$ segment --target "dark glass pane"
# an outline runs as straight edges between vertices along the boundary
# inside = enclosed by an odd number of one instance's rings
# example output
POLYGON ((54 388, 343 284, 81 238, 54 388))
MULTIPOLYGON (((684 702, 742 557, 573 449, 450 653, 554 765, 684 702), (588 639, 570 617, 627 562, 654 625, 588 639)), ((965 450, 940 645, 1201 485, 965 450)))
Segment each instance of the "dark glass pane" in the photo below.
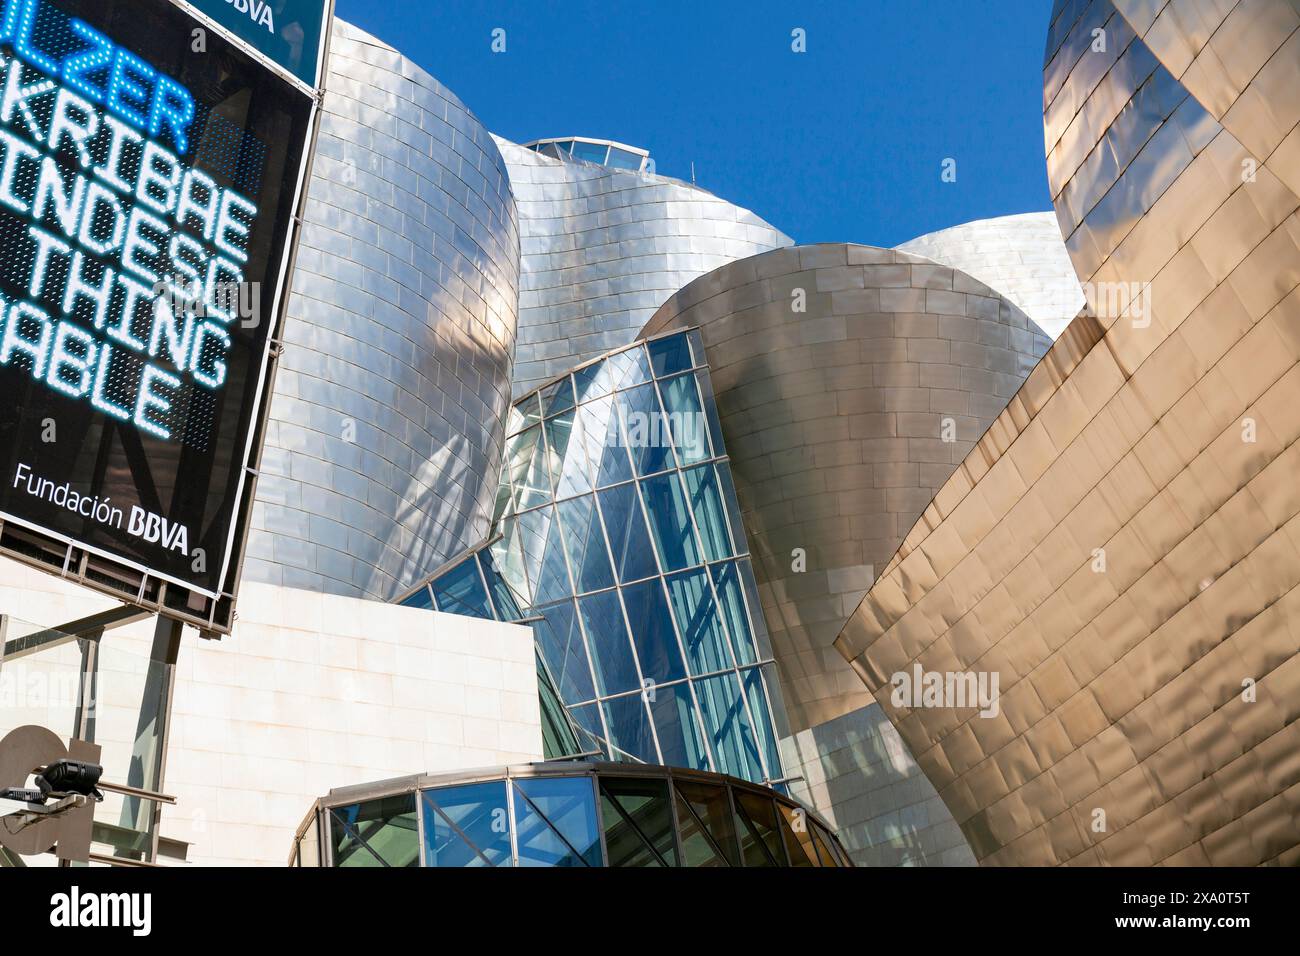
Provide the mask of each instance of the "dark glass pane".
POLYGON ((638 690, 641 686, 616 591, 608 591, 578 599, 579 607, 595 666, 596 678, 600 696, 604 696, 638 690))
POLYGON ((804 810, 793 808, 777 801, 778 818, 791 866, 798 867, 811 867, 820 866, 809 828, 811 822, 804 810))
POLYGON ((756 736, 761 747, 769 779, 778 779, 783 775, 776 736, 773 728, 766 689, 759 667, 741 671, 741 681, 750 705, 750 711, 755 723, 756 736))
POLYGON ((686 334, 680 333, 650 341, 647 344, 653 369, 656 377, 663 378, 688 369, 692 367, 692 359, 686 334))
POLYGON ((739 865, 739 854, 732 815, 726 789, 722 787, 677 780, 678 810, 684 865, 691 867, 739 865))
POLYGON ((478 556, 499 620, 514 621, 524 617, 518 598, 509 586, 500 570, 490 548, 479 552, 478 556))
POLYGON ((516 837, 519 866, 602 866, 602 859, 592 780, 588 777, 556 778, 540 777, 514 780, 516 837))
POLYGON ((432 609, 433 605, 432 598, 427 586, 422 586, 409 596, 400 602, 402 606, 419 608, 424 609, 432 609))
POLYGON ((335 867, 418 867, 419 853, 418 825, 416 817, 415 797, 412 793, 336 808, 330 810, 330 829, 335 867))
POLYGON ((685 683, 653 688, 653 698, 648 701, 656 732, 658 736, 664 765, 709 771, 710 766, 689 688, 685 683))
POLYGON ((571 592, 559 526, 554 519, 554 506, 549 506, 520 514, 516 520, 526 573, 532 586, 534 604, 546 604, 569 596, 571 592))
POLYGON ((688 497, 703 543, 706 561, 716 561, 731 557, 733 553, 727 527, 727 519, 719 492, 713 465, 703 465, 683 471, 688 497))
POLYGON ((660 684, 684 678, 686 674, 668 606, 660 579, 653 578, 646 581, 625 586, 623 594, 633 639, 644 678, 660 684))
POLYGON ((657 573, 653 550, 635 485, 629 484, 603 490, 598 493, 600 508, 603 514, 614 563, 621 583, 646 578, 657 573))
POLYGON ((676 465, 671 452, 672 437, 665 425, 665 421, 654 385, 646 384, 617 394, 615 398, 623 427, 626 445, 629 450, 638 475, 647 475, 663 471, 676 465))
POLYGON ((668 784, 664 780, 607 777, 601 775, 599 782, 601 797, 601 813, 609 867, 660 867, 678 865, 668 784))
POLYGON ((560 502, 557 507, 564 531, 564 538, 577 591, 583 593, 614 587, 615 582, 593 496, 587 495, 560 502))
POLYGON ((786 860, 773 800, 769 797, 737 788, 732 788, 739 820, 738 831, 745 867, 786 866, 786 860))
POLYGON ((569 378, 565 377, 542 388, 539 393, 543 416, 547 417, 574 407, 574 394, 572 385, 569 378))
POLYGON ((757 659, 753 643, 749 618, 743 599, 741 585, 735 561, 712 566, 710 570, 718 596, 724 621, 728 631, 733 651, 739 664, 754 664, 757 659))
POLYGON ((550 760, 575 756, 591 749, 587 745, 579 741, 578 734, 539 653, 537 659, 538 688, 544 758, 550 760))
POLYGON ((472 557, 430 582, 438 610, 443 612, 485 619, 494 619, 476 560, 472 557))
POLYGON ((667 418, 668 429, 683 464, 690 464, 703 461, 711 457, 707 424, 700 404, 694 376, 688 374, 659 382, 667 418))
POLYGON ((719 771, 759 783, 764 779, 752 728, 740 692, 740 687, 734 674, 728 673, 694 683, 703 714, 705 728, 719 771))
POLYGON ((697 569, 666 577, 673 609, 685 648, 687 661, 693 675, 702 675, 730 668, 734 666, 725 644, 725 639, 718 618, 705 569, 697 569))
POLYGON ((667 473, 640 482, 656 546, 664 571, 672 571, 700 564, 700 557, 685 496, 676 473, 667 473))
POLYGON ((580 743, 586 751, 600 751, 607 758, 612 759, 605 741, 607 736, 602 720, 599 705, 595 703, 569 708, 569 713, 578 729, 580 743))
POLYGON ((831 841, 829 835, 825 829, 814 823, 812 827, 815 847, 821 866, 826 867, 838 867, 839 863, 833 852, 829 849, 831 841))
POLYGON ((640 693, 605 701, 603 705, 609 729, 609 742, 615 750, 613 755, 615 760, 627 760, 631 758, 647 764, 660 764, 646 710, 646 705, 640 693))
POLYGON ((424 864, 430 867, 490 867, 511 865, 511 845, 506 785, 503 780, 435 789, 422 792, 425 843, 424 864))
POLYGON ((566 601, 536 610, 543 620, 531 624, 536 645, 556 682, 561 695, 566 702, 573 703, 590 700, 596 696, 592 682, 587 655, 572 602, 566 601))

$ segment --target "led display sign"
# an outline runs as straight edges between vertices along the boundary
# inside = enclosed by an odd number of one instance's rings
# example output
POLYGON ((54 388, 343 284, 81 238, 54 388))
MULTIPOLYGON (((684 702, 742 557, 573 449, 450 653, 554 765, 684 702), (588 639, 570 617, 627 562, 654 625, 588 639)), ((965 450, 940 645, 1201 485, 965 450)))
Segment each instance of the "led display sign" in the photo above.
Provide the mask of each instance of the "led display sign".
POLYGON ((233 555, 238 519, 286 270, 314 105, 313 99, 211 30, 200 38, 194 18, 169 0, 0 0, 0 424, 0 517, 213 597, 221 593, 233 555))

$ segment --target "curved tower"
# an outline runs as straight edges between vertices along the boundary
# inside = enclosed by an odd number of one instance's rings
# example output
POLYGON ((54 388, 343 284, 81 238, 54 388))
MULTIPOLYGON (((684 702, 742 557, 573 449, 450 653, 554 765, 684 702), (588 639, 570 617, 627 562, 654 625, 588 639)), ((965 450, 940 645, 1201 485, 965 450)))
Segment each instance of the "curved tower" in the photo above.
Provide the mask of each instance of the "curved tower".
POLYGON ((1300 112, 1293 79, 1300 70, 1300 15, 1290 4, 1059 2, 1052 16, 1044 75, 1049 181, 1067 247, 1093 311, 1074 322, 915 526, 837 641, 925 769, 982 862, 993 864, 1246 865, 1300 863, 1300 721, 1300 501, 1294 482, 1300 463, 1300 112), (918 669, 1000 677, 996 714, 892 699, 894 675, 918 669))
POLYGON ((389 600, 487 533, 502 453, 516 321, 519 262, 517 216, 504 163, 490 135, 450 91, 391 48, 340 21, 334 31, 327 96, 286 325, 245 569, 248 579, 354 596, 389 600))
POLYGON ((522 255, 518 339, 513 390, 516 397, 588 360, 631 343, 650 316, 672 294, 697 277, 730 261, 791 244, 790 239, 752 213, 689 184, 617 164, 644 166, 647 158, 619 144, 578 139, 538 141, 532 149, 497 138, 518 204, 522 255))

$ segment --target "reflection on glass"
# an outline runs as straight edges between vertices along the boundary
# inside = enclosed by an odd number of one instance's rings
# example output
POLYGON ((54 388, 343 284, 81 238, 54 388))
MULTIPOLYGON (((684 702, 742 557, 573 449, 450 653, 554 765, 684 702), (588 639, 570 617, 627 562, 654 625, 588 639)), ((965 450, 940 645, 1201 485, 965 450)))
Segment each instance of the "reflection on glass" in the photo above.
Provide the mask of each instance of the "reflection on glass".
POLYGON ((770 774, 777 777, 781 766, 776 735, 771 724, 767 693, 759 667, 741 671, 741 681, 750 705, 750 709, 755 721, 757 737, 770 774))
POLYGON ((591 653, 594 659, 598 690, 602 696, 640 690, 640 681, 630 647, 617 592, 607 591, 578 599, 579 606, 591 653))
POLYGON ((401 601, 401 606, 425 609, 432 609, 433 603, 431 595, 427 586, 422 586, 406 598, 401 601))
POLYGON ((568 702, 589 700, 595 697, 586 651, 572 602, 565 602, 537 609, 536 613, 543 619, 531 624, 536 645, 557 685, 563 698, 568 702))
POLYGON ((654 385, 646 384, 617 394, 615 398, 626 442, 638 475, 650 475, 676 466, 671 451, 671 436, 664 426, 665 422, 654 385))
POLYGON ((593 780, 586 777, 564 778, 540 777, 515 780, 515 819, 519 866, 601 866, 602 862, 599 831, 597 823, 593 780))
POLYGON ((524 616, 515 593, 511 590, 498 566, 491 549, 486 549, 479 552, 478 556, 491 596, 496 608, 498 619, 506 621, 516 621, 524 616))
POLYGON ((710 570, 721 606, 724 621, 731 639, 732 649, 739 664, 753 664, 757 661, 752 640, 749 617, 742 596, 736 563, 728 562, 723 564, 711 566, 710 570))
POLYGON ((814 823, 812 827, 815 848, 821 867, 838 867, 838 861, 829 848, 831 842, 826 830, 819 825, 814 823))
POLYGON ((770 797, 737 788, 733 789, 739 825, 738 831, 745 867, 770 867, 786 865, 786 858, 777 821, 774 803, 770 797))
POLYGON ((731 557, 733 553, 728 534, 727 521, 712 464, 684 470, 683 474, 691 507, 703 541, 706 561, 712 562, 731 557))
POLYGON ((593 497, 589 495, 560 502, 558 512, 563 526, 564 538, 577 592, 584 593, 614 587, 614 579, 593 497))
POLYGON ((658 736, 664 765, 701 770, 711 770, 689 687, 683 683, 653 688, 653 695, 648 701, 655 729, 658 736))
POLYGON ((696 682, 695 686, 700 703, 710 744, 720 772, 751 780, 763 780, 763 774, 753 733, 734 672, 721 675, 696 682))
POLYGON ((503 780, 428 790, 422 793, 425 844, 423 865, 431 867, 491 867, 511 865, 511 845, 506 785, 503 780))
POLYGON ((638 693, 608 700, 603 704, 609 729, 610 744, 622 752, 618 759, 632 759, 649 764, 660 764, 642 695, 638 693))
POLYGON ((676 334, 653 340, 647 343, 653 370, 657 378, 664 378, 686 370, 693 366, 687 336, 680 334, 676 334))
POLYGON ((640 580, 655 574, 657 570, 650 540, 635 485, 629 484, 607 489, 597 493, 615 565, 620 582, 640 580))
POLYGON ((740 862, 729 798, 725 788, 687 781, 675 782, 683 858, 687 867, 724 866, 739 866, 740 862))
POLYGON ((687 660, 693 675, 702 675, 732 667, 732 660, 726 649, 725 638, 717 616, 716 609, 705 571, 701 568, 666 577, 673 609, 686 651, 687 660))
POLYGON ((445 613, 488 619, 494 618, 476 561, 472 556, 432 581, 431 588, 439 610, 445 613))
POLYGON ((658 578, 624 586, 623 594, 634 643, 644 678, 660 684, 684 678, 686 673, 661 582, 658 578))
POLYGON ((559 526, 554 520, 554 507, 548 506, 521 514, 517 519, 526 572, 533 587, 533 599, 536 604, 546 604, 570 595, 571 591, 565 563, 559 526))
POLYGON ((644 480, 641 485, 657 551, 664 571, 673 571, 700 564, 699 552, 691 525, 691 518, 677 473, 668 473, 644 480))
POLYGON ((335 867, 418 867, 419 846, 414 794, 404 794, 377 800, 330 809, 330 830, 335 867))
POLYGON ((691 464, 711 458, 707 425, 700 403, 694 376, 688 374, 660 382, 660 387, 674 444, 683 464, 691 464))
POLYGON ((810 832, 810 823, 806 811, 778 803, 779 822, 790 863, 794 867, 814 867, 820 865, 810 832))
POLYGON ((654 867, 677 866, 678 862, 668 784, 663 780, 601 776, 600 780, 601 812, 609 867, 654 867))

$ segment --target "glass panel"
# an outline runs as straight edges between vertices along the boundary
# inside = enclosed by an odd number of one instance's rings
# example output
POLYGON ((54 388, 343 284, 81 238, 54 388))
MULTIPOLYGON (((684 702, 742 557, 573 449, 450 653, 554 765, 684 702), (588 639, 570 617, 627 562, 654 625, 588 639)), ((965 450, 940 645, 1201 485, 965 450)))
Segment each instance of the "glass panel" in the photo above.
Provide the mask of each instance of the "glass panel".
POLYGON ((519 530, 526 571, 533 586, 533 599, 536 604, 550 603, 571 594, 558 523, 554 519, 554 508, 549 506, 521 514, 516 520, 519 530))
POLYGON ((814 823, 812 827, 816 851, 822 867, 838 867, 838 861, 829 848, 830 838, 825 829, 814 823))
POLYGON ((438 610, 442 612, 487 619, 494 619, 480 575, 477 561, 472 557, 431 582, 431 586, 438 610))
POLYGON ((667 423, 682 463, 691 464, 711 458, 706 420, 700 405, 694 377, 690 375, 683 375, 659 383, 667 416, 667 423))
POLYGON ((656 732, 659 737, 663 765, 701 770, 711 770, 689 688, 685 683, 655 687, 649 705, 656 732))
POLYGON ((499 619, 506 621, 516 621, 524 616, 517 596, 511 589, 497 566, 496 560, 490 550, 479 551, 478 557, 499 619))
POLYGON ((330 829, 336 867, 418 867, 419 845, 414 794, 406 794, 330 809, 330 829))
POLYGON ((506 785, 503 780, 482 783, 440 788, 422 792, 425 846, 424 851, 424 866, 448 868, 511 866, 511 843, 506 785))
POLYGON ((535 393, 516 403, 514 407, 521 419, 524 428, 534 425, 541 421, 540 407, 538 397, 535 393))
POLYGON ((778 801, 777 805, 779 820, 791 867, 811 867, 820 866, 809 830, 809 821, 805 810, 796 809, 778 801))
POLYGON ((675 785, 678 796, 678 811, 683 857, 687 867, 739 865, 739 855, 727 790, 723 787, 678 780, 675 785))
POLYGON ((708 364, 700 330, 698 328, 689 330, 686 334, 692 350, 693 364, 697 366, 703 366, 708 364))
POLYGON ((736 562, 748 606, 752 611, 749 620, 754 629, 755 646, 760 659, 767 660, 773 657, 770 640, 766 626, 764 614, 750 560, 744 559, 736 562))
POLYGON ((644 678, 660 684, 684 678, 686 673, 661 582, 657 577, 644 582, 626 586, 623 593, 633 640, 644 678))
MULTIPOLYGON (((623 440, 613 399, 601 398, 582 406, 578 412, 578 426, 569 450, 570 456, 582 455, 585 461, 568 463, 568 470, 583 468, 587 485, 593 480, 599 488, 626 481, 633 477, 631 462, 623 440)), ((572 479, 572 487, 581 491, 577 479, 572 479)))
POLYGON ((598 689, 601 697, 640 689, 640 679, 637 673, 617 592, 608 591, 579 599, 579 606, 594 662, 598 689))
POLYGON ((620 582, 639 580, 657 573, 654 554, 635 486, 630 484, 598 491, 599 504, 603 515, 615 566, 620 582))
POLYGON ((544 620, 532 624, 534 640, 556 682, 562 697, 567 703, 590 700, 596 696, 592 682, 587 655, 572 602, 566 602, 541 608, 537 612, 544 620))
POLYGON ((612 587, 615 583, 593 497, 588 495, 563 501, 557 506, 564 532, 564 538, 576 588, 580 594, 612 587))
POLYGON ((493 563, 512 592, 521 596, 526 604, 534 603, 531 598, 532 590, 525 571, 521 542, 522 528, 518 520, 508 520, 502 526, 502 537, 493 543, 489 549, 493 563))
POLYGON ((638 475, 647 475, 663 471, 676 466, 671 451, 671 436, 664 427, 665 421, 654 385, 648 384, 618 393, 615 397, 627 447, 630 452, 638 475))
POLYGON ((710 572, 715 586, 723 617, 737 661, 740 665, 757 663, 749 623, 749 617, 744 604, 737 568, 734 561, 710 567, 710 572))
POLYGON ((580 141, 574 141, 572 148, 572 158, 600 164, 604 164, 608 150, 608 146, 604 144, 597 144, 580 141))
POLYGON ((598 368, 594 366, 576 373, 575 378, 580 396, 593 397, 647 382, 651 379, 650 366, 644 347, 639 345, 608 357, 598 368))
POLYGON ((635 171, 640 170, 643 157, 611 146, 606 164, 610 167, 635 171))
POLYGON ((769 779, 776 779, 783 776, 776 737, 772 727, 768 698, 762 676, 758 667, 741 672, 741 678, 750 706, 750 712, 756 724, 757 737, 761 746, 769 779))
POLYGON ((543 418, 547 417, 574 407, 574 391, 568 375, 542 388, 539 393, 543 418))
POLYGON ((419 589, 400 602, 401 606, 429 609, 433 609, 433 601, 427 586, 421 586, 419 589))
POLYGON ((688 664, 693 675, 702 675, 734 667, 726 647, 724 635, 718 619, 716 609, 704 569, 696 569, 666 578, 673 609, 685 649, 688 664))
POLYGON ((515 510, 520 511, 548 502, 552 497, 546 470, 546 453, 540 426, 534 426, 513 439, 508 454, 508 468, 515 497, 515 510))
POLYGON ((536 657, 537 664, 538 690, 544 758, 550 760, 572 757, 592 749, 579 740, 577 732, 539 653, 536 657))
POLYGON ((556 778, 516 778, 514 800, 519 866, 602 866, 602 859, 592 779, 588 777, 556 778))
POLYGON ((703 406, 706 422, 708 423, 711 441, 715 456, 725 455, 725 446, 724 437, 720 423, 715 395, 711 381, 711 375, 707 369, 696 369, 695 375, 703 406))
POLYGON ((676 472, 644 480, 641 484, 656 546, 664 571, 672 571, 700 564, 700 558, 685 497, 676 472))
POLYGON ((718 763, 718 771, 755 782, 762 782, 763 776, 752 729, 740 695, 739 685, 734 674, 729 673, 696 682, 695 686, 713 753, 718 763))
POLYGON ((600 776, 599 781, 602 820, 609 867, 653 867, 676 866, 678 862, 668 785, 666 781, 654 779, 618 778, 600 776))
POLYGON ((738 832, 745 867, 758 867, 786 866, 786 858, 777 821, 774 802, 770 797, 733 787, 732 791, 739 820, 738 832))
POLYGON ((727 521, 718 487, 716 476, 712 465, 705 465, 683 471, 689 499, 703 544, 706 561, 716 561, 731 557, 733 553, 727 530, 727 521))
POLYGON ((610 699, 603 704, 608 725, 610 744, 615 748, 614 757, 617 761, 631 758, 648 764, 660 764, 645 706, 641 693, 628 696, 610 699))
POLYGON ((724 460, 715 463, 725 510, 731 528, 732 538, 737 554, 745 554, 749 551, 732 474, 729 465, 724 460))
POLYGON ((647 346, 655 376, 661 378, 691 369, 692 363, 688 339, 685 334, 676 334, 647 342, 647 346))
POLYGON ((580 741, 585 750, 596 750, 604 753, 606 757, 612 759, 605 742, 606 732, 601 717, 598 704, 593 703, 575 707, 569 707, 569 713, 580 732, 580 741))
POLYGON ((547 421, 545 427, 549 451, 547 467, 552 487, 556 489, 556 498, 568 497, 592 491, 589 468, 585 458, 585 451, 581 424, 576 427, 574 422, 575 412, 571 410, 547 421))

